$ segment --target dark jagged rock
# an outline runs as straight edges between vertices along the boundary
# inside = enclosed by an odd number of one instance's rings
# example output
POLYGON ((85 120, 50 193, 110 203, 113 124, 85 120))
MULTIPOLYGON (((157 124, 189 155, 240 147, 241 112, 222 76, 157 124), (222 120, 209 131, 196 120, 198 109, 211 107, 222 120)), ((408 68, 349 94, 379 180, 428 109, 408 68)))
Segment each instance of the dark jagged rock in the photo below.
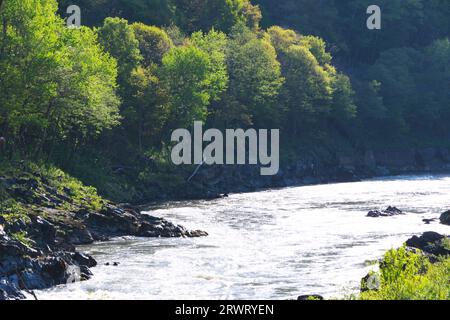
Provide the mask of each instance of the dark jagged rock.
POLYGON ((450 256, 450 248, 447 247, 445 243, 445 238, 450 239, 450 238, 435 232, 425 232, 422 236, 418 237, 419 236, 414 236, 407 241, 406 244, 409 247, 419 249, 427 254, 435 256, 450 256))
POLYGON ((423 219, 422 221, 426 224, 430 224, 435 221, 437 220, 434 218, 432 219, 423 219))
POLYGON ((399 209, 395 207, 389 206, 385 211, 384 209, 384 213, 391 215, 400 215, 404 213, 399 209))
POLYGON ((379 276, 375 274, 371 272, 361 279, 360 288, 360 292, 374 291, 378 290, 381 282, 379 276))
POLYGON ((370 212, 366 215, 369 217, 380 217, 382 214, 383 213, 377 210, 371 210, 373 211, 368 211, 370 212))
MULTIPOLYGON (((61 251, 52 252, 49 250, 45 253, 41 250, 36 250, 8 237, 1 237, 0 242, 0 299, 8 299, 25 298, 19 290, 26 290, 43 289, 51 286, 66 283, 70 275, 66 271, 72 266, 80 267, 85 263, 80 259, 73 259, 82 255, 75 252, 71 254, 61 251)), ((88 280, 91 274, 85 270, 81 275, 88 280)), ((82 256, 86 259, 92 262, 93 258, 83 255, 82 256)))
POLYGON ((181 226, 172 223, 162 218, 153 217, 149 215, 141 214, 133 209, 125 209, 110 205, 108 205, 102 213, 90 213, 85 221, 86 226, 98 241, 100 237, 115 237, 128 235, 142 237, 198 237, 207 236, 207 233, 199 230, 194 231, 190 231, 181 226))
POLYGON ((389 207, 382 211, 376 210, 368 211, 370 212, 366 215, 369 217, 387 217, 399 215, 405 214, 401 210, 395 207, 389 206, 389 207))
POLYGON ((435 232, 427 232, 423 233, 419 238, 418 236, 414 236, 408 240, 407 240, 406 244, 410 247, 421 249, 428 245, 430 243, 434 243, 434 242, 442 240, 445 236, 435 232))
POLYGON ((297 298, 298 301, 302 301, 315 300, 325 300, 323 296, 315 294, 311 294, 313 295, 302 295, 297 298))
MULTIPOLYGON (((21 205, 21 213, 8 220, 0 214, 0 300, 25 298, 22 292, 48 288, 57 285, 88 279, 92 276, 91 268, 97 265, 95 259, 88 255, 76 251, 75 246, 83 244, 89 244, 95 241, 106 241, 113 237, 124 236, 155 237, 194 237, 207 236, 206 231, 191 231, 164 219, 142 214, 131 205, 119 206, 104 202, 101 210, 95 210, 87 205, 77 204, 71 199, 72 193, 69 188, 59 189, 49 186, 44 178, 36 178, 25 175, 23 177, 10 179, 0 177, 0 189, 21 205)), ((114 266, 118 266, 119 262, 114 262, 114 266)))
POLYGON ((0 301, 3 300, 12 300, 25 299, 24 295, 18 287, 16 282, 14 282, 9 279, 5 277, 4 278, 0 278, 0 301))
POLYGON ((80 266, 85 266, 89 268, 91 268, 97 266, 97 263, 95 259, 90 256, 83 253, 77 252, 76 252, 72 254, 72 259, 77 262, 80 266))
POLYGON ((440 220, 442 224, 446 225, 450 225, 450 210, 445 212, 440 216, 440 220))

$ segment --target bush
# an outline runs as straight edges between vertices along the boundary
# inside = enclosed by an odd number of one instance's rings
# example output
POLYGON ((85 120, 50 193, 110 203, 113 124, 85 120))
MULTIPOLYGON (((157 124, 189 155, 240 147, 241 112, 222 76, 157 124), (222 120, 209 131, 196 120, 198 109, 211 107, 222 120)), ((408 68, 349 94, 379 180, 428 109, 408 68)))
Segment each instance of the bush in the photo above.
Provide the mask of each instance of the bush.
POLYGON ((379 290, 368 291, 360 294, 359 299, 364 300, 446 300, 450 299, 450 258, 443 258, 435 264, 431 264, 425 256, 419 252, 413 252, 402 246, 402 248, 388 251, 380 265, 380 270, 379 275, 381 279, 381 284, 379 290))

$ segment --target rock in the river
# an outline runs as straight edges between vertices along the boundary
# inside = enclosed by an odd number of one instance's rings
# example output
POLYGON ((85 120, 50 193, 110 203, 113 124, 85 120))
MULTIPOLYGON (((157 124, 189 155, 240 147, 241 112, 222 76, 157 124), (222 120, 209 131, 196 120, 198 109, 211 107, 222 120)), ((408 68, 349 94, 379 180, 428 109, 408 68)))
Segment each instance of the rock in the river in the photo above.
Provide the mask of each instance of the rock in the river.
POLYGON ((389 206, 389 207, 382 211, 376 210, 368 211, 370 212, 366 215, 369 217, 386 217, 400 215, 405 214, 401 210, 395 207, 389 206))
POLYGON ((441 223, 446 225, 450 225, 450 210, 445 212, 440 216, 440 219, 441 223))
POLYGON ((14 300, 25 299, 25 297, 21 292, 16 283, 14 283, 11 279, 4 277, 6 278, 0 278, 0 301, 5 300, 14 300))
POLYGON ((384 213, 385 213, 392 216, 393 215, 400 215, 404 213, 399 209, 395 207, 389 206, 385 211, 384 209, 384 213))
POLYGON ((378 210, 372 210, 366 215, 369 217, 380 217, 382 216, 382 212, 378 210))
POLYGON ((103 211, 99 213, 90 213, 86 219, 85 222, 95 240, 99 240, 103 237, 131 236, 148 237, 198 237, 207 236, 207 233, 199 230, 193 231, 188 230, 182 226, 176 225, 164 219, 140 213, 131 208, 124 209, 111 205, 107 205, 103 211))
POLYGON ((297 298, 298 301, 302 301, 315 300, 325 300, 323 296, 315 294, 310 294, 312 295, 302 295, 297 298))
POLYGON ((380 279, 378 275, 375 273, 371 272, 361 279, 360 290, 361 292, 374 291, 378 290, 380 286, 380 279))
POLYGON ((434 218, 431 219, 423 219, 422 221, 426 224, 430 224, 435 221, 437 220, 434 218))
POLYGON ((89 268, 91 268, 97 266, 97 264, 96 260, 92 257, 86 254, 80 252, 76 252, 71 255, 73 260, 77 262, 80 266, 85 266, 89 268))
POLYGON ((446 245, 444 241, 445 238, 450 239, 450 238, 435 232, 425 232, 421 237, 414 236, 407 241, 406 244, 409 247, 419 249, 428 254, 435 256, 450 256, 450 249, 446 245))

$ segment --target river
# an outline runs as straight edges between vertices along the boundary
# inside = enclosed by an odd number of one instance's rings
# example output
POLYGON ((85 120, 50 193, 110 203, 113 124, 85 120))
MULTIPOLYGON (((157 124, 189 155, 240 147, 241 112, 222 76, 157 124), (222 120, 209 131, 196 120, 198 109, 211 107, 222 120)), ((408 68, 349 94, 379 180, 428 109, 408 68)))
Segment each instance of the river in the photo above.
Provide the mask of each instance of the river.
POLYGON ((424 225, 423 218, 436 218, 450 207, 450 177, 441 175, 391 177, 360 182, 296 187, 233 195, 227 198, 210 201, 173 202, 149 209, 152 215, 163 217, 192 229, 200 229, 209 232, 210 236, 196 239, 147 239, 123 238, 78 248, 94 256, 99 263, 98 267, 92 269, 94 275, 91 280, 36 292, 38 299, 295 299, 298 295, 315 293, 331 298, 340 298, 357 290, 360 278, 373 268, 368 262, 379 258, 388 249, 398 247, 412 235, 426 231, 449 232, 449 227, 435 223, 424 225), (403 209, 406 215, 392 217, 374 218, 365 217, 368 211, 374 209, 383 209, 390 205, 403 209), (120 262, 118 266, 104 265, 108 263, 120 262))

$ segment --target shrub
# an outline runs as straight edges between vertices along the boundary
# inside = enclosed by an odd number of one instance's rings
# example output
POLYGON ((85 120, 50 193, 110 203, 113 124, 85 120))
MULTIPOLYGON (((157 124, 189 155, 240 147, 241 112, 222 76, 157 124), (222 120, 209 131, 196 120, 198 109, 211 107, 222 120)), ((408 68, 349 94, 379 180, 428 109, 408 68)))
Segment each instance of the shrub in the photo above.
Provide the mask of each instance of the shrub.
POLYGON ((450 258, 443 258, 435 264, 431 264, 425 256, 419 252, 410 251, 403 246, 402 248, 388 251, 380 265, 380 270, 381 286, 378 290, 364 292, 360 294, 359 299, 364 300, 446 300, 450 299, 450 258))

